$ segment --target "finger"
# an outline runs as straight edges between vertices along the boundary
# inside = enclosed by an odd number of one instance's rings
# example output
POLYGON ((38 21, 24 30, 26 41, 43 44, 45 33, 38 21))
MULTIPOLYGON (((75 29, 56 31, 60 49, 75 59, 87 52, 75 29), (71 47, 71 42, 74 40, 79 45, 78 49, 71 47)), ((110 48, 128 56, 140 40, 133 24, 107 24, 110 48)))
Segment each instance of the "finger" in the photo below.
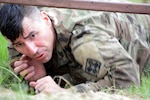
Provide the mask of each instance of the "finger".
POLYGON ((25 55, 22 55, 20 58, 21 62, 23 60, 31 60, 31 58, 25 55))
POLYGON ((23 64, 19 66, 14 68, 14 71, 17 75, 19 73, 28 67, 29 66, 25 63, 23 63, 23 64))
POLYGON ((44 82, 42 81, 49 80, 53 80, 51 76, 47 76, 42 78, 38 80, 37 79, 37 83, 44 82))
POLYGON ((37 83, 33 81, 29 83, 30 86, 34 88, 36 88, 34 87, 38 84, 37 83))
POLYGON ((44 91, 47 86, 47 83, 43 81, 41 82, 36 84, 35 89, 36 94, 41 93, 43 92, 41 91, 44 91))
POLYGON ((35 71, 34 71, 30 72, 30 73, 26 75, 24 79, 29 81, 35 81, 33 79, 31 80, 31 78, 35 75, 35 71))
POLYGON ((28 74, 34 71, 34 67, 32 66, 28 67, 28 68, 24 70, 19 73, 22 77, 24 77, 28 74))
POLYGON ((46 85, 48 84, 44 84, 42 85, 38 88, 35 89, 36 94, 40 93, 44 93, 45 90, 46 92, 46 88, 47 90, 49 86, 46 85))
POLYGON ((37 86, 37 82, 32 81, 32 82, 29 83, 29 85, 35 89, 35 93, 37 94, 41 92, 42 91, 38 88, 34 88, 37 86))
POLYGON ((37 83, 35 87, 35 89, 39 89, 40 87, 46 83, 44 80, 40 82, 35 82, 37 83))
POLYGON ((28 61, 26 60, 22 61, 16 61, 14 62, 14 66, 17 67, 25 63, 27 64, 28 61))
POLYGON ((54 80, 49 76, 47 76, 38 80, 37 81, 36 83, 38 84, 35 86, 35 89, 40 89, 38 88, 42 89, 40 88, 46 85, 44 84, 50 83, 48 84, 53 83, 54 80))

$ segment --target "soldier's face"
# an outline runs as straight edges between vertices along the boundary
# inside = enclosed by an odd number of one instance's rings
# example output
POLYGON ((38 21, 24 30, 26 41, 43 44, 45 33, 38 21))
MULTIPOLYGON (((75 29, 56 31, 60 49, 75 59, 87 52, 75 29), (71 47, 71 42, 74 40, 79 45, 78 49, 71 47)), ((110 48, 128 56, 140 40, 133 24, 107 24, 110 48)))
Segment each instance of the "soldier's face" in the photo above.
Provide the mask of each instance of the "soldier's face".
POLYGON ((49 61, 51 59, 53 50, 55 43, 55 35, 54 31, 53 26, 50 19, 48 17, 45 12, 41 12, 40 19, 42 20, 38 21, 35 21, 26 17, 23 20, 22 25, 24 30, 23 37, 21 34, 16 40, 13 44, 16 50, 23 54, 24 54, 29 57, 38 60, 40 62, 45 63, 49 61))

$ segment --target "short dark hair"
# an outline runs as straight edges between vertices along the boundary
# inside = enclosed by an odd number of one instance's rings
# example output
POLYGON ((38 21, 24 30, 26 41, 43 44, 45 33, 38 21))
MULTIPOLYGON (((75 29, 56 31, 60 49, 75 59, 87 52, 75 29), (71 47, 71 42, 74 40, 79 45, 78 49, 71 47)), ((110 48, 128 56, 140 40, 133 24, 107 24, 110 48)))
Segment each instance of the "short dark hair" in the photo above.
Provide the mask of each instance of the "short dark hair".
POLYGON ((23 30, 24 32, 22 25, 23 18, 26 16, 27 17, 34 17, 32 16, 34 12, 35 13, 39 11, 37 7, 33 6, 28 6, 16 4, 3 4, 0 8, 0 30, 3 36, 10 40, 12 42, 14 42, 20 35, 21 33, 23 36, 23 30))

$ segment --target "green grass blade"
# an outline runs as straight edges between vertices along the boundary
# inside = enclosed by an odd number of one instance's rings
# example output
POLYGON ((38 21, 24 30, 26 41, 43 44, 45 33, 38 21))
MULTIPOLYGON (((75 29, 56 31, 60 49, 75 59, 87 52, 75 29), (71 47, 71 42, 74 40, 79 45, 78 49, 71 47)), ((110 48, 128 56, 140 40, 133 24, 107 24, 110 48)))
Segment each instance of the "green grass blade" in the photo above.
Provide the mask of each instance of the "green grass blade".
POLYGON ((14 73, 8 69, 4 67, 0 66, 0 70, 1 69, 5 70, 11 74, 20 82, 22 82, 22 80, 14 73))

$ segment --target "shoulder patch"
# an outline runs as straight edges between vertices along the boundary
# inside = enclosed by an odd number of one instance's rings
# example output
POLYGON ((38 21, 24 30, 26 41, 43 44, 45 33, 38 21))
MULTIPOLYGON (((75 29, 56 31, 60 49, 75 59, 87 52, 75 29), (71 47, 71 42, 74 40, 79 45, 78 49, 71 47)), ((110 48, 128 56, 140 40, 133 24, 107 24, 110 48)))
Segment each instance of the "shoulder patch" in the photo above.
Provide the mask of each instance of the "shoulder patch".
POLYGON ((101 66, 101 62, 98 61, 93 59, 88 58, 86 62, 86 66, 85 70, 86 72, 91 74, 97 77, 98 74, 101 66))

